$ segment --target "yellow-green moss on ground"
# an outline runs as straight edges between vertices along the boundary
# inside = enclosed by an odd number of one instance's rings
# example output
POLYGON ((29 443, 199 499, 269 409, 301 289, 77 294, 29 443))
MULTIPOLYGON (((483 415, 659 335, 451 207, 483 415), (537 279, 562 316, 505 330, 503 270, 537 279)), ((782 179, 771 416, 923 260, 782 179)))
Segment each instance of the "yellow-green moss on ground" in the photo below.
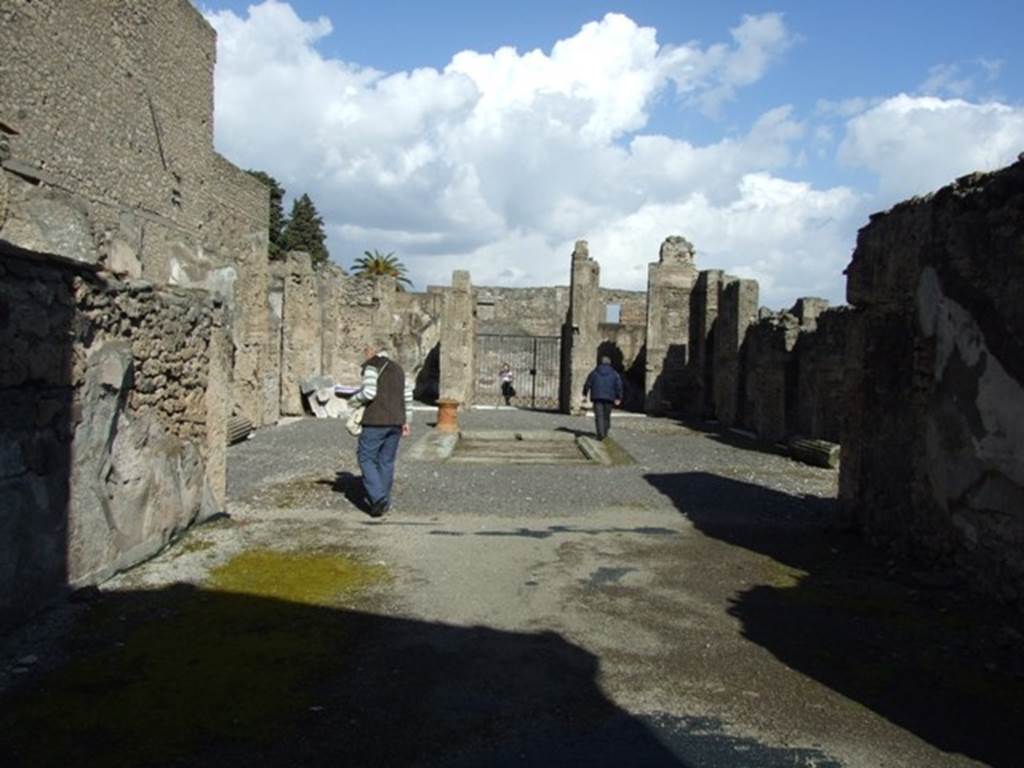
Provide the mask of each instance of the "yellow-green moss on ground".
POLYGON ((386 569, 337 554, 261 550, 242 553, 212 573, 206 589, 179 585, 147 592, 109 593, 100 600, 74 640, 78 649, 71 661, 45 678, 38 687, 4 702, 0 728, 13 742, 18 765, 130 766, 158 759, 184 758, 201 743, 240 740, 257 743, 294 722, 314 704, 314 684, 344 666, 353 613, 344 609, 358 604, 363 589, 387 579, 386 569))
POLYGON ((209 587, 220 591, 279 599, 308 605, 329 605, 337 598, 385 580, 388 574, 383 567, 363 564, 354 560, 327 553, 292 553, 269 550, 245 551, 210 573, 209 587))

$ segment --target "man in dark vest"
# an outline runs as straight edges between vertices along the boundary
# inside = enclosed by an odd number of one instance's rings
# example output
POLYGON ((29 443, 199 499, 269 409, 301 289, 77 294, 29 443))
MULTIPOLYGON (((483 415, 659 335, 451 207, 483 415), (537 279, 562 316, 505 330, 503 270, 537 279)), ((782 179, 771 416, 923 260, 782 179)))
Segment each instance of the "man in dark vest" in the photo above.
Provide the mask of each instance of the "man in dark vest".
POLYGON ((412 387, 407 381, 402 367, 389 357, 385 343, 379 341, 366 348, 367 360, 363 363, 361 389, 351 397, 352 404, 367 403, 362 424, 363 428, 358 440, 357 455, 369 504, 371 517, 381 517, 390 506, 395 467, 400 438, 411 435, 412 407, 412 387))
POLYGON ((599 364, 588 376, 584 385, 583 392, 584 398, 589 394, 593 404, 596 426, 597 439, 604 440, 610 430, 610 418, 613 405, 617 406, 621 404, 623 396, 623 383, 621 377, 612 366, 609 356, 602 356, 599 364))

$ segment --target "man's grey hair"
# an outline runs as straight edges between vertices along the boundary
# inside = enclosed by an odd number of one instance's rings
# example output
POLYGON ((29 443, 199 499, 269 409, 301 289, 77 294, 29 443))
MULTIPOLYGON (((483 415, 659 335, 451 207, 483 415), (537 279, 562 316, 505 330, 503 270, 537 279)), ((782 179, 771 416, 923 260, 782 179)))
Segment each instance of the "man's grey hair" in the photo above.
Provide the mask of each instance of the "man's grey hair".
POLYGON ((374 335, 367 343, 367 347, 372 349, 375 352, 390 352, 391 344, 389 337, 385 336, 378 336, 374 335))

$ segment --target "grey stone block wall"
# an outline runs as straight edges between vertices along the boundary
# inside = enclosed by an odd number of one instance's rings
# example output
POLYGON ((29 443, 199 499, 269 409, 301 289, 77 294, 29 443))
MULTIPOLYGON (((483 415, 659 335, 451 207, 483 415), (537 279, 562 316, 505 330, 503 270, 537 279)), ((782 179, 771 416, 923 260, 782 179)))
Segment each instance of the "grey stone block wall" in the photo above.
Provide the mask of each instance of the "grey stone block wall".
POLYGON ((849 307, 828 308, 818 314, 812 326, 803 325, 796 347, 797 373, 796 432, 802 436, 818 438, 837 443, 841 440, 842 426, 846 411, 844 373, 846 346, 851 316, 849 307))
POLYGON ((745 385, 745 345, 747 328, 757 319, 758 305, 758 286, 757 281, 726 276, 723 283, 714 335, 714 399, 716 417, 725 426, 737 426, 744 422, 743 408, 746 404, 745 385))
POLYGON ((916 557, 956 568, 981 589, 1020 605, 1024 596, 1024 346, 1024 259, 1024 160, 996 173, 966 177, 926 198, 916 198, 874 217, 861 231, 848 273, 847 296, 853 308, 846 358, 847 419, 842 442, 840 498, 845 514, 871 537, 916 557))
POLYGON ((800 331, 799 321, 794 315, 785 312, 772 315, 751 325, 746 332, 743 394, 745 398, 741 425, 757 434, 761 439, 771 442, 783 441, 794 432, 796 412, 797 382, 797 367, 794 351, 800 331))

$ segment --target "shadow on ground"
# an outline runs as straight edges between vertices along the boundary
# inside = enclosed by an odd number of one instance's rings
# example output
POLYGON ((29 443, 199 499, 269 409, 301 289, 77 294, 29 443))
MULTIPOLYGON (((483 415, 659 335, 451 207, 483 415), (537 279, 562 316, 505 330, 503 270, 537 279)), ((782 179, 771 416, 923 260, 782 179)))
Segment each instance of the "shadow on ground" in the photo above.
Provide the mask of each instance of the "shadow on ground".
POLYGON ((368 513, 370 509, 364 484, 361 476, 345 471, 337 471, 334 481, 322 479, 317 481, 319 484, 328 486, 334 491, 342 494, 351 505, 364 513, 368 513))
POLYGON ((736 594, 729 612, 742 622, 744 636, 767 649, 788 666, 857 701, 944 751, 963 754, 992 766, 1019 766, 1024 752, 1024 669, 1019 652, 1023 638, 1019 617, 970 596, 952 584, 928 578, 929 574, 901 571, 851 534, 841 534, 829 527, 838 506, 834 499, 786 494, 767 488, 706 473, 650 474, 645 478, 708 536, 769 556, 775 563, 767 582, 736 594))
POLYGON ((70 642, 69 662, 26 684, 0 702, 0 750, 4 766, 250 766, 254 765, 463 766, 732 766, 740 763, 775 768, 804 764, 835 765, 815 751, 773 749, 725 733, 718 722, 702 717, 632 716, 607 699, 598 684, 599 660, 555 633, 516 633, 384 617, 360 611, 177 586, 157 591, 107 593, 95 601, 70 642))

